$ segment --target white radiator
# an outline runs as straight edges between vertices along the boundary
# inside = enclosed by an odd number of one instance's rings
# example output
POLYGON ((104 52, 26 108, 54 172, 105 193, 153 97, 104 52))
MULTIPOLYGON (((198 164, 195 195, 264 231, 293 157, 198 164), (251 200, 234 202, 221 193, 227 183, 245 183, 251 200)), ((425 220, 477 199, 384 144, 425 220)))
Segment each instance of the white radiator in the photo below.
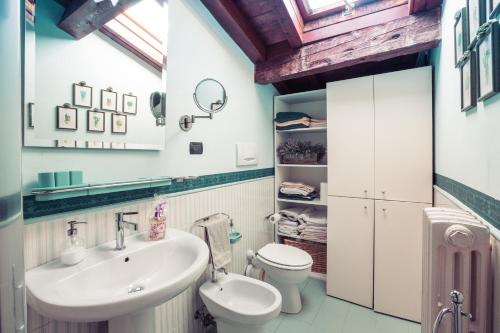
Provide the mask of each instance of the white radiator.
MULTIPOLYGON (((488 227, 482 224, 470 214, 461 210, 434 207, 424 209, 423 234, 423 288, 422 311, 422 333, 431 333, 434 320, 441 309, 450 305, 449 292, 454 289, 462 292, 465 298, 463 311, 472 314, 472 320, 462 317, 463 333, 488 333, 488 311, 490 271, 490 233, 488 227)), ((449 315, 443 322, 438 333, 451 333, 451 319, 449 315)))

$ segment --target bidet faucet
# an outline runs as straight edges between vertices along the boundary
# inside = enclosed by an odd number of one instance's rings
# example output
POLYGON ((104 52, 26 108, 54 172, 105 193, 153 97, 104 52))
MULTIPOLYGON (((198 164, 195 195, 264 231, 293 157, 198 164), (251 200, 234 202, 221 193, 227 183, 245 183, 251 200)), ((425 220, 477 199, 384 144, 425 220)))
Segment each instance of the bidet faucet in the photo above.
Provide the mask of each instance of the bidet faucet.
POLYGON ((137 231, 138 229, 138 224, 133 222, 129 222, 124 220, 124 216, 129 215, 136 215, 139 213, 137 212, 120 212, 115 214, 116 218, 116 245, 115 249, 118 250, 124 250, 126 247, 124 243, 125 228, 130 229, 137 231))
POLYGON ((226 275, 228 275, 228 274, 225 268, 222 268, 216 269, 213 267, 212 266, 211 277, 211 281, 215 283, 218 279, 217 278, 217 274, 218 272, 222 272, 226 275))

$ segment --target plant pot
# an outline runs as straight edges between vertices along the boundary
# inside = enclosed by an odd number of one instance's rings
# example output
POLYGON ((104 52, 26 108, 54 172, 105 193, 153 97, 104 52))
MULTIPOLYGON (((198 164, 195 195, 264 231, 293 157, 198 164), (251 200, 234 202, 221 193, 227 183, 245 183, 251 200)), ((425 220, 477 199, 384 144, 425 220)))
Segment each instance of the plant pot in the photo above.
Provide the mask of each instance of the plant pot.
POLYGON ((317 154, 286 154, 281 157, 281 163, 284 164, 318 164, 319 160, 319 155, 317 154))

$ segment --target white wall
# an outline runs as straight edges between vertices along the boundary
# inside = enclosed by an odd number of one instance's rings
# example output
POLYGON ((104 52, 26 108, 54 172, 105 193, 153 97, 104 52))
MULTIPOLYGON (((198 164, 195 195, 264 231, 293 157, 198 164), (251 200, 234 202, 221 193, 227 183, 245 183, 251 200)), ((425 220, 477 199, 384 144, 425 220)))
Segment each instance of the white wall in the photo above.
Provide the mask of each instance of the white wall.
MULTIPOLYGON (((23 148, 23 166, 24 188, 26 192, 35 185, 37 173, 44 171, 78 169, 85 171, 86 181, 95 182, 151 176, 173 175, 199 175, 234 171, 252 168, 265 168, 273 166, 272 122, 273 96, 277 93, 273 87, 256 85, 253 80, 254 66, 198 0, 169 0, 169 20, 167 83, 167 104, 166 149, 160 152, 144 151, 90 151, 80 150, 74 151, 40 148, 23 148), (211 76, 225 85, 228 96, 228 104, 220 114, 216 114, 213 120, 198 120, 191 131, 187 133, 180 130, 178 124, 179 117, 184 114, 203 114, 196 107, 191 96, 198 81, 211 76), (235 143, 240 141, 257 143, 259 154, 259 163, 255 166, 243 168, 236 167, 235 143), (188 145, 190 141, 204 141, 204 155, 189 155, 188 145)), ((61 102, 54 100, 54 105, 61 102)))
POLYGON ((465 0, 445 0, 443 6, 442 29, 442 39, 441 46, 432 52, 432 62, 435 67, 434 79, 435 83, 435 172, 439 174, 453 179, 497 199, 500 199, 500 93, 483 103, 479 102, 476 108, 466 113, 460 112, 460 71, 454 67, 454 13, 467 4, 465 0))

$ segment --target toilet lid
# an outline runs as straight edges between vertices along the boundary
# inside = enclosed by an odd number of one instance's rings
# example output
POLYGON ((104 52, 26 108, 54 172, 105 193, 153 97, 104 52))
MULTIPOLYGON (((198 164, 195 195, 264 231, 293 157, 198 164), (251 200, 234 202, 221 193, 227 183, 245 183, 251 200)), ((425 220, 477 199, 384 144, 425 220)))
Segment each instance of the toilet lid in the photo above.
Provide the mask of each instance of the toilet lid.
POLYGON ((306 252, 298 248, 292 246, 281 244, 270 243, 266 245, 258 251, 258 255, 265 259, 269 261, 280 265, 297 267, 310 265, 312 262, 312 257, 306 252))

